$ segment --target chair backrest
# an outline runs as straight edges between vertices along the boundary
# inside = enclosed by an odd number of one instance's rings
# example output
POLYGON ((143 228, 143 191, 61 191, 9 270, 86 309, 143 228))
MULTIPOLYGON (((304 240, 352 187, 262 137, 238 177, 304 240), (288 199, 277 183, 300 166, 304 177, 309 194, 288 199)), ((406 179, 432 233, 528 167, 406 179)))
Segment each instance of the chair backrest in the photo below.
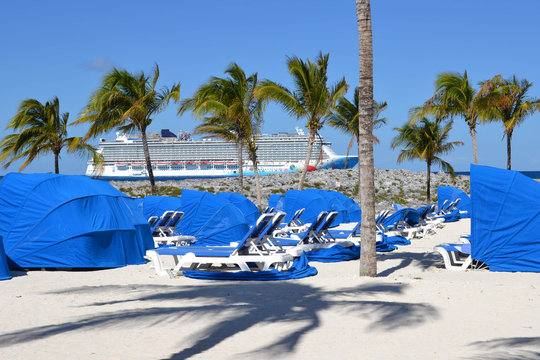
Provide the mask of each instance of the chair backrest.
POLYGON ((152 216, 148 218, 148 222, 150 225, 152 229, 158 220, 160 218, 156 216, 155 216, 152 216))
POLYGON ((158 227, 167 225, 171 218, 174 213, 174 211, 165 211, 162 215, 157 224, 158 227))
POLYGON ((329 212, 325 211, 321 211, 321 212, 317 217, 315 221, 311 223, 311 224, 305 232, 303 237, 301 238, 300 242, 305 243, 307 243, 310 238, 315 235, 316 231, 325 219, 329 212))
POLYGON ((292 219, 291 219, 287 225, 288 226, 290 227, 303 225, 304 223, 300 220, 300 216, 302 215, 305 210, 305 208, 301 208, 296 211, 292 219))
POLYGON ((176 211, 171 217, 169 222, 168 222, 166 226, 170 228, 176 228, 176 227, 184 215, 184 212, 180 211, 176 211))
POLYGON ((339 214, 339 212, 335 211, 331 211, 326 217, 324 221, 317 231, 319 233, 325 232, 326 231, 330 228, 332 224, 335 220, 339 214))
POLYGON ((254 226, 251 227, 245 235, 244 237, 238 244, 234 251, 236 253, 242 250, 248 250, 251 245, 252 245, 253 241, 258 241, 270 223, 274 216, 273 214, 261 214, 254 226))

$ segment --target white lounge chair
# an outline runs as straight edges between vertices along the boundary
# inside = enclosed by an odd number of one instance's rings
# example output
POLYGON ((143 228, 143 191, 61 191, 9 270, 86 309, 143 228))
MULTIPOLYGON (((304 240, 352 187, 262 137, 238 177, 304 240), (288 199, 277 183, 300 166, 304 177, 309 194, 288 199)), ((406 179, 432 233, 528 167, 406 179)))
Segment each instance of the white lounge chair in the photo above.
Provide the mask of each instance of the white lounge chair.
POLYGON ((465 243, 463 244, 443 244, 435 246, 434 250, 442 255, 446 269, 450 270, 461 271, 466 270, 470 266, 472 262, 471 251, 471 243, 465 243))
POLYGON ((151 260, 157 274, 162 276, 167 275, 172 277, 178 274, 183 270, 225 270, 264 271, 274 269, 285 271, 292 263, 294 257, 284 251, 272 251, 260 246, 262 237, 271 235, 279 223, 272 223, 273 214, 262 214, 254 225, 240 242, 231 244, 231 246, 189 246, 163 247, 147 251, 146 255, 151 260), (165 269, 161 260, 161 256, 173 256, 177 265, 172 269, 165 269))

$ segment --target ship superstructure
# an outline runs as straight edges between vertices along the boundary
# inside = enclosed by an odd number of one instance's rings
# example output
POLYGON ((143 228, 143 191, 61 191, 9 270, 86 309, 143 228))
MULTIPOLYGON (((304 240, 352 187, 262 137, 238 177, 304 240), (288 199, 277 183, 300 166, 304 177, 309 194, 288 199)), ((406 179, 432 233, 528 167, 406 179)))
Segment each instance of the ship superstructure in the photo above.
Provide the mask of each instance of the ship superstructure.
MULTIPOLYGON (((238 176, 238 149, 235 143, 215 138, 193 140, 190 134, 182 131, 177 134, 162 129, 161 133, 148 134, 147 138, 154 176, 157 180, 238 176)), ((89 161, 86 175, 106 179, 118 179, 129 180, 144 179, 148 177, 144 160, 143 146, 140 137, 117 133, 117 138, 113 141, 100 139, 98 152, 103 156, 104 160, 101 173, 92 161, 89 161)), ((267 135, 260 135, 257 139, 258 168, 260 174, 280 173, 301 170, 304 164, 308 146, 308 136, 298 129, 296 134, 282 133, 267 135)), ((343 168, 345 165, 350 168, 356 165, 358 158, 354 156, 347 158, 336 155, 332 150, 329 143, 317 136, 313 146, 309 170, 321 168, 343 168)), ((243 170, 245 175, 253 175, 253 165, 244 148, 243 155, 243 170)))

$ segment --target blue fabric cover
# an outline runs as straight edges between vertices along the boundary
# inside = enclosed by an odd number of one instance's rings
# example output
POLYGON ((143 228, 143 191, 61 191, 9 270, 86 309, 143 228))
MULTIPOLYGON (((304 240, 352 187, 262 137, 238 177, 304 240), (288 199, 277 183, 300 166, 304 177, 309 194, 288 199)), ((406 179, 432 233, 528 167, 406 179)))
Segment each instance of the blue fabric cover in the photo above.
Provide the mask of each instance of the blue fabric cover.
POLYGON ((459 210, 457 209, 456 209, 450 213, 446 214, 443 215, 444 221, 445 222, 454 222, 460 220, 462 216, 461 215, 459 210))
MULTIPOLYGON (((341 245, 337 244, 329 248, 310 251, 305 253, 309 261, 315 261, 328 263, 333 262, 338 262, 359 259, 361 249, 361 245, 355 245, 351 247, 346 248, 341 245)), ((376 245, 376 252, 389 252, 398 248, 396 246, 385 241, 379 241, 376 245)))
POLYGON ((1 235, 0 237, 0 280, 4 280, 11 279, 11 277, 8 264, 7 259, 5 255, 2 239, 1 235))
POLYGON ((333 224, 335 226, 344 223, 357 222, 361 221, 361 210, 359 205, 353 200, 343 194, 339 192, 330 190, 314 189, 306 189, 305 192, 313 192, 324 198, 328 201, 330 205, 330 209, 322 209, 328 211, 336 211, 340 213, 333 224))
POLYGON ((490 271, 509 271, 540 272, 540 184, 534 180, 516 171, 505 170, 483 166, 471 165, 471 197, 472 201, 471 228, 471 238, 472 258, 483 262, 489 266, 490 271))
POLYGON ((184 215, 177 228, 181 234, 193 236, 197 238, 197 245, 203 246, 212 245, 228 245, 232 242, 241 240, 249 229, 249 225, 246 220, 243 213, 234 204, 223 198, 208 192, 184 189, 181 197, 150 196, 138 201, 141 204, 146 217, 153 216, 161 216, 165 210, 183 211, 184 215))
POLYGON ((316 220, 317 215, 323 210, 327 211, 331 209, 331 205, 327 198, 321 196, 315 192, 309 192, 297 190, 288 190, 283 198, 278 201, 274 207, 276 211, 284 211, 287 215, 282 222, 287 223, 293 218, 295 211, 304 208, 306 209, 300 218, 304 223, 311 223, 316 220))
POLYGON ((263 271, 253 272, 249 271, 229 272, 218 272, 196 271, 183 271, 183 275, 190 278, 213 280, 248 280, 269 281, 282 280, 297 279, 317 275, 317 270, 315 267, 309 266, 307 257, 303 253, 300 257, 296 258, 290 268, 285 272, 281 272, 277 270, 263 271))
POLYGON ((182 201, 180 197, 158 196, 148 196, 144 198, 138 198, 134 199, 136 205, 140 207, 146 219, 152 216, 156 216, 160 217, 166 211, 181 211, 182 201))
POLYGON ((144 264, 145 251, 154 247, 149 224, 131 198, 117 190, 105 181, 94 180, 84 176, 72 176, 53 174, 30 174, 10 173, 3 178, 0 184, 0 234, 3 238, 3 244, 10 267, 17 268, 39 268, 43 267, 68 268, 96 268, 119 267, 131 264, 144 264))
POLYGON ((461 199, 456 208, 461 211, 467 211, 470 217, 471 209, 471 199, 468 194, 461 190, 457 188, 449 186, 439 186, 437 191, 438 203, 438 208, 440 209, 444 201, 447 200, 447 203, 454 201, 459 198, 461 199))
POLYGON ((256 205, 246 197, 242 194, 230 192, 221 192, 216 194, 219 197, 223 198, 228 201, 235 205, 244 215, 247 223, 251 225, 255 223, 260 216, 260 212, 256 205))
MULTIPOLYGON (((269 196, 268 207, 271 207, 276 208, 280 202, 284 200, 282 199, 286 196, 282 194, 272 194, 269 196)), ((281 204, 280 206, 282 206, 281 204)))
POLYGON ((413 226, 419 223, 419 211, 415 209, 409 208, 403 208, 398 210, 394 213, 390 215, 381 222, 386 228, 390 228, 396 225, 400 221, 405 220, 406 223, 413 226))

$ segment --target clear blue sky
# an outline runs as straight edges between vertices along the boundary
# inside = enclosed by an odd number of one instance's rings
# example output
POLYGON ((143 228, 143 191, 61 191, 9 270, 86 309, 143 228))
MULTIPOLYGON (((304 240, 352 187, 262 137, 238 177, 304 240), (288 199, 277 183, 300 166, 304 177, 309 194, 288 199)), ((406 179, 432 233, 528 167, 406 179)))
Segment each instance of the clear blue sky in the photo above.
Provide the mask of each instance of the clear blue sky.
MULTIPOLYGON (((181 98, 188 97, 211 76, 221 76, 228 63, 237 62, 247 73, 258 72, 260 76, 291 86, 285 63, 286 56, 296 55, 302 58, 313 58, 321 51, 330 53, 329 77, 332 83, 344 76, 353 89, 358 83, 358 40, 354 0, 203 1, 4 1, 0 2, 1 70, 0 122, 3 136, 9 133, 4 129, 22 99, 35 98, 43 102, 55 96, 60 98, 61 111, 70 113, 74 121, 105 72, 114 66, 132 71, 150 71, 154 63, 158 63, 161 71, 160 85, 181 82, 181 98)), ((515 74, 534 83, 530 95, 540 97, 540 29, 537 18, 540 11, 540 0, 460 0, 444 1, 422 0, 372 0, 375 99, 389 103, 386 113, 388 124, 375 132, 382 142, 375 149, 375 167, 424 170, 425 165, 419 161, 396 164, 397 152, 390 150, 390 143, 395 134, 393 128, 406 123, 409 108, 422 104, 432 94, 434 79, 439 72, 467 70, 474 84, 498 74, 508 77, 515 74)), ((513 168, 520 170, 540 170, 539 140, 540 114, 535 114, 515 131, 513 139, 513 168)), ((506 148, 502 136, 502 125, 496 123, 478 126, 478 147, 480 163, 505 168, 506 148)), ((472 157, 471 140, 463 120, 456 120, 451 140, 462 140, 466 145, 446 157, 456 170, 468 170, 472 157)), ((157 117, 149 130, 156 131, 162 128, 191 131, 198 123, 188 114, 178 119, 174 104, 157 117)), ((303 126, 303 122, 291 118, 276 105, 271 105, 265 114, 264 132, 293 131, 295 126, 303 126)), ((60 169, 62 173, 83 174, 87 160, 63 153, 60 169)), ((338 153, 345 153, 349 138, 326 126, 321 132, 338 153)), ((53 157, 42 157, 28 168, 28 172, 53 172, 53 157)), ((72 126, 69 130, 71 136, 84 135, 85 126, 72 126)), ((19 169, 14 165, 0 174, 19 169)))

